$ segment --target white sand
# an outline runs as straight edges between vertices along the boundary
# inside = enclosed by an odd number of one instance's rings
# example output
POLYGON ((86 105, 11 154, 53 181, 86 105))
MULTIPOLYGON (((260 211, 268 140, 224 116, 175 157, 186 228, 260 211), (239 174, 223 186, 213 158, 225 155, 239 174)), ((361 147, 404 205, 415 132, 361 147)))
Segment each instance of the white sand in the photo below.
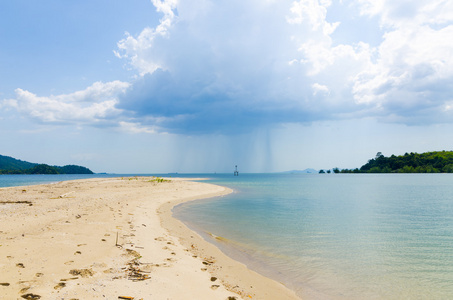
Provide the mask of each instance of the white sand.
POLYGON ((231 192, 224 187, 175 179, 170 182, 156 182, 147 177, 79 180, 37 186, 6 188, 0 189, 0 299, 21 299, 28 294, 28 299, 83 299, 133 299, 204 299, 300 299, 290 290, 276 282, 247 269, 244 265, 227 257, 219 250, 171 216, 171 208, 181 202, 222 195, 231 192))

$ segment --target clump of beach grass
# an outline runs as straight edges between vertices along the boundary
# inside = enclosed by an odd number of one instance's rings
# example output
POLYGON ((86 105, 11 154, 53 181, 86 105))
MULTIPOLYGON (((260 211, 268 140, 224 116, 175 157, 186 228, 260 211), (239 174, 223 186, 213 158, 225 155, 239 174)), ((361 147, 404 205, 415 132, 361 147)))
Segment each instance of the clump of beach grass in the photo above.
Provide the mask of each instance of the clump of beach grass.
POLYGON ((155 182, 160 183, 165 182, 169 182, 172 180, 168 180, 161 177, 153 177, 153 179, 148 182, 155 182))

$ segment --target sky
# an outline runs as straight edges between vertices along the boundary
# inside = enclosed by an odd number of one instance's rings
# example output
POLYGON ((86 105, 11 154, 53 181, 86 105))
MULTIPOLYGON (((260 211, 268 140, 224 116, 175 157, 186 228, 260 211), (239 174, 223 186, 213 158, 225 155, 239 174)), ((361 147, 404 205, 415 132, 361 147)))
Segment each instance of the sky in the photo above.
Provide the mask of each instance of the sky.
POLYGON ((395 0, 245 0, 216 1, 206 0, 86 0, 72 1, 50 0, 7 0, 0 3, 0 154, 32 162, 54 165, 79 164, 98 172, 121 173, 187 173, 232 172, 236 164, 241 172, 276 172, 309 168, 320 169, 360 167, 379 152, 387 156, 415 152, 453 150, 453 4, 450 0, 417 1, 395 0))

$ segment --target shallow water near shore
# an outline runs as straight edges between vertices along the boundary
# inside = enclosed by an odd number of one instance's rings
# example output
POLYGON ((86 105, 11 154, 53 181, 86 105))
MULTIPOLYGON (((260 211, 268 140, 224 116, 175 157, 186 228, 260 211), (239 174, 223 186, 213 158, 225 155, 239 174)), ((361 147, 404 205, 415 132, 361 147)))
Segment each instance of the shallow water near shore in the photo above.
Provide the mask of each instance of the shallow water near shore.
POLYGON ((70 180, 85 179, 93 178, 112 177, 118 177, 118 175, 102 174, 72 174, 42 175, 38 175, 19 174, 15 175, 0 175, 0 188, 4 187, 25 186, 42 184, 46 184, 64 181, 70 180))
POLYGON ((234 258, 240 260, 259 272, 283 282, 305 299, 445 299, 453 297, 453 198, 453 175, 445 174, 241 174, 238 178, 229 175, 211 175, 209 182, 234 188, 235 193, 221 198, 187 203, 174 208, 175 216, 216 244, 234 258), (222 238, 214 239, 206 233, 222 238))

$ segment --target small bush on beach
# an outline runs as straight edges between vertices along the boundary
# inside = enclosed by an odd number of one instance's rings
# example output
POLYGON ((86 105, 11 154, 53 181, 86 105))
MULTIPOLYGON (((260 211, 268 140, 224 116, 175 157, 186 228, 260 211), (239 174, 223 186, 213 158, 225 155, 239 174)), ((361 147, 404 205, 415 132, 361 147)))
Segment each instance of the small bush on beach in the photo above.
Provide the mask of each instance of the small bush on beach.
POLYGON ((155 182, 159 183, 166 182, 170 182, 170 180, 167 180, 163 178, 159 177, 156 177, 151 180, 149 181, 151 182, 155 182))

